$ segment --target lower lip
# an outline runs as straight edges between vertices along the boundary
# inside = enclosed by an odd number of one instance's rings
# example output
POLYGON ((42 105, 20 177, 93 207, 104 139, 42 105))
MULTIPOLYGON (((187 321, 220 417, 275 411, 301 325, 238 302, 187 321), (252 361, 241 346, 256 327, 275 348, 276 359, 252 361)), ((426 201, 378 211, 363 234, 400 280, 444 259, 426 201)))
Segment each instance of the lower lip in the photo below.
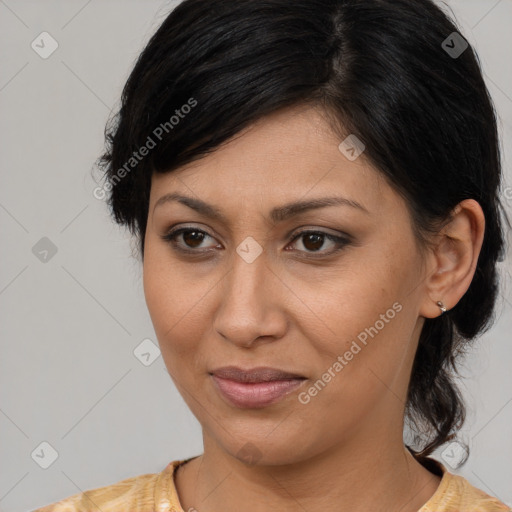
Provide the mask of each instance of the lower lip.
POLYGON ((212 375, 214 381, 222 396, 226 398, 230 403, 238 407, 245 408, 260 408, 275 403, 300 386, 306 379, 295 379, 256 383, 243 383, 227 379, 212 375))

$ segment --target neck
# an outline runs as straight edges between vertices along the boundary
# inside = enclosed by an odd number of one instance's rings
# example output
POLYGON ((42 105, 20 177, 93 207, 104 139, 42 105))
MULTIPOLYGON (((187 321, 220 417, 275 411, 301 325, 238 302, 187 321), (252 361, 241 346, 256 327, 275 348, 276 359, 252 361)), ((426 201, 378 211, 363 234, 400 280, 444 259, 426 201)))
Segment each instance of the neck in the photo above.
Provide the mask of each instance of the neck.
POLYGON ((429 500, 439 485, 440 477, 431 473, 415 460, 404 445, 401 437, 392 441, 387 433, 373 438, 365 432, 359 432, 358 436, 348 444, 332 447, 307 459, 284 465, 247 465, 225 451, 210 437, 204 436, 204 454, 184 465, 176 475, 176 485, 184 511, 195 510, 199 512, 212 512, 220 510, 231 512, 242 510, 257 512, 274 509, 286 512, 301 509, 311 512, 319 511, 326 512, 345 510, 353 512, 384 511, 416 512, 429 500))

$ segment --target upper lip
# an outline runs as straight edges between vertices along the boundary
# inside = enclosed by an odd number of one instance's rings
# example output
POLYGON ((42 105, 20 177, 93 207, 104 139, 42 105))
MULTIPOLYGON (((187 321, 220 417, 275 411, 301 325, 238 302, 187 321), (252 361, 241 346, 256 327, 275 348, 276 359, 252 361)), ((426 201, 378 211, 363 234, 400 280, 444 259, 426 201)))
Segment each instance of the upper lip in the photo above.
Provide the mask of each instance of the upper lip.
POLYGON ((219 377, 240 382, 252 383, 259 382, 265 382, 281 380, 298 379, 305 379, 304 376, 279 369, 268 367, 257 367, 249 369, 244 369, 233 366, 219 368, 214 370, 210 373, 219 377))

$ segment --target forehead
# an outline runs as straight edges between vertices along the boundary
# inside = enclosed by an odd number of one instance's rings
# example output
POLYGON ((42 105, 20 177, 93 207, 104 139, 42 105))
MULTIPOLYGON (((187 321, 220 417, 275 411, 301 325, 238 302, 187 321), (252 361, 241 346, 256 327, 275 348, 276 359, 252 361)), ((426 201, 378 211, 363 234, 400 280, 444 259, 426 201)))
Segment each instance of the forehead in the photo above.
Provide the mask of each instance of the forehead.
POLYGON ((168 173, 152 175, 150 211, 164 194, 180 192, 218 206, 222 210, 235 215, 253 208, 268 208, 291 201, 311 199, 327 196, 340 195, 363 205, 370 211, 377 214, 397 203, 398 196, 388 185, 379 171, 372 167, 363 154, 351 162, 339 148, 342 139, 334 133, 322 111, 310 106, 301 106, 282 110, 265 117, 242 131, 207 156, 168 173))

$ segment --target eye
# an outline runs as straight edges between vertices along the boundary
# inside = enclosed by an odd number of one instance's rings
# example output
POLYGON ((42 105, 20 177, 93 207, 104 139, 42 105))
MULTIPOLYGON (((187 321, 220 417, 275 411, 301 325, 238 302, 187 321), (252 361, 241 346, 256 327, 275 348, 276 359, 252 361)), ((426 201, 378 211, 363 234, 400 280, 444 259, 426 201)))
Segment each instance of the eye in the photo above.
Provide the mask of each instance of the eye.
POLYGON ((309 255, 313 253, 319 253, 324 256, 332 254, 340 250, 350 243, 350 241, 348 237, 337 236, 323 231, 313 230, 303 230, 295 235, 292 241, 292 243, 299 239, 302 239, 302 244, 306 251, 301 250, 300 252, 305 252, 309 255), (329 251, 320 251, 326 240, 330 242, 333 249, 329 251))
POLYGON ((171 231, 163 236, 162 237, 163 240, 169 243, 179 251, 190 253, 206 252, 195 250, 201 246, 202 242, 208 237, 214 239, 207 232, 193 227, 184 227, 171 231), (177 239, 181 235, 183 235, 182 239, 185 244, 185 246, 179 244, 177 239))
MULTIPOLYGON (((349 236, 337 236, 323 231, 315 230, 305 230, 296 233, 291 242, 292 245, 297 239, 302 239, 302 245, 305 249, 299 249, 299 252, 305 253, 309 256, 316 257, 315 253, 319 253, 319 256, 323 256, 330 255, 342 249, 351 242, 349 236), (330 242, 332 249, 327 251, 321 249, 324 245, 326 241, 330 242)), ((177 250, 184 253, 197 254, 208 252, 213 249, 220 246, 218 244, 208 247, 200 247, 207 238, 215 239, 203 230, 193 227, 183 227, 171 231, 161 237, 165 241, 169 243, 177 250)))

